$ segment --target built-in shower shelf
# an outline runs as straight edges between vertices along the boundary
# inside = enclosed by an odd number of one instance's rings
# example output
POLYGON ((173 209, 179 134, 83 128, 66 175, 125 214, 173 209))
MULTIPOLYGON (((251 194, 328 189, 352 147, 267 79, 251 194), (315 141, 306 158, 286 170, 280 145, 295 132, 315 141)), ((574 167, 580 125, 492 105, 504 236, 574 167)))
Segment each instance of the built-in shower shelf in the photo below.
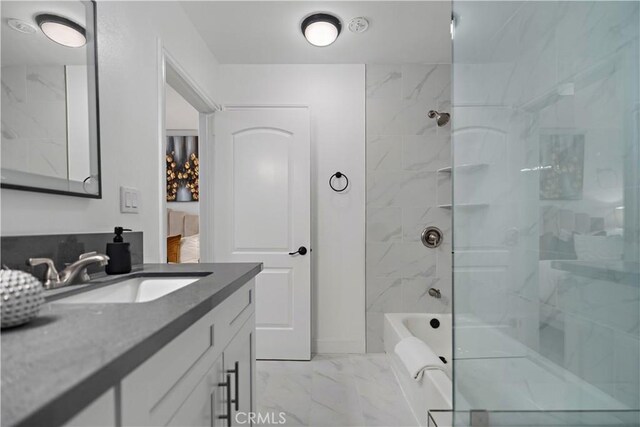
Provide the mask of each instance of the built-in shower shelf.
MULTIPOLYGON (((478 163, 476 164, 465 164, 456 166, 455 169, 458 171, 462 171, 471 172, 483 169, 489 166, 488 164, 484 163, 478 163)), ((452 167, 446 167, 444 168, 438 169, 437 172, 444 173, 451 173, 452 171, 452 167)))
MULTIPOLYGON (((474 203, 470 203, 468 204, 455 204, 455 207, 458 208, 468 209, 483 208, 489 207, 489 204, 483 203, 478 204, 474 203)), ((449 204, 444 204, 442 205, 438 205, 439 208, 448 209, 452 209, 453 205, 449 204)))

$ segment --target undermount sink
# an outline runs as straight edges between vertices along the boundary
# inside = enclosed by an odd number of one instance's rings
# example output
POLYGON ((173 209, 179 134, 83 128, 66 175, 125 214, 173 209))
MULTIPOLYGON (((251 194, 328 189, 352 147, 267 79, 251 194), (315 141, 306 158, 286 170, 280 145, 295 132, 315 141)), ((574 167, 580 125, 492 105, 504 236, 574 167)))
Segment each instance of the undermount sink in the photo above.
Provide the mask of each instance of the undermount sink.
POLYGON ((188 277, 137 277, 128 279, 115 283, 60 299, 55 301, 55 303, 78 303, 82 304, 95 303, 140 303, 152 301, 171 293, 200 279, 202 277, 194 276, 188 277))

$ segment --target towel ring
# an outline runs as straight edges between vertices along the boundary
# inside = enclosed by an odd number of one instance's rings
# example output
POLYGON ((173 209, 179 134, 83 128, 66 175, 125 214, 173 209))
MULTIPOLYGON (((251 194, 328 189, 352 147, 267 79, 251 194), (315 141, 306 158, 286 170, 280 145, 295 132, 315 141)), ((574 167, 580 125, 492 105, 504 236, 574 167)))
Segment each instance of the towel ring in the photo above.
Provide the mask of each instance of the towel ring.
POLYGON ((337 172, 331 176, 329 180, 329 184, 332 190, 339 193, 345 191, 349 185, 349 181, 348 177, 344 174, 340 172, 337 172), (340 178, 344 177, 346 181, 346 183, 343 188, 339 189, 333 186, 333 179, 336 178, 340 179, 340 178))

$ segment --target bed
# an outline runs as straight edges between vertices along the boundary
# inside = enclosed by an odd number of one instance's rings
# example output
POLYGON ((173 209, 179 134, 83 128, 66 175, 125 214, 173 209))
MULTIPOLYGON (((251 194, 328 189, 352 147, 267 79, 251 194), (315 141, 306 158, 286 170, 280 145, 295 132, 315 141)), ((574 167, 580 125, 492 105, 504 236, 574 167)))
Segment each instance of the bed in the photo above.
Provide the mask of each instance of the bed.
POLYGON ((167 262, 172 263, 200 263, 199 215, 172 209, 167 209, 167 262))

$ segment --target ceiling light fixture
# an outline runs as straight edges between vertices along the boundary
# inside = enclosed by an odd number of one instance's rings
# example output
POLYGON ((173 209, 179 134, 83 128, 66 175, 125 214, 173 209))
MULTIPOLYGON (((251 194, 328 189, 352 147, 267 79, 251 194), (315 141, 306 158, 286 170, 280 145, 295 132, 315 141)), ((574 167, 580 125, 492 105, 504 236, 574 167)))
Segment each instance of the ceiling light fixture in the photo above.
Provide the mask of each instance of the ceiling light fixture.
POLYGON ((40 14, 35 17, 36 22, 46 36, 51 40, 61 45, 68 47, 83 47, 86 43, 86 33, 84 28, 78 24, 66 18, 57 15, 49 14, 40 14))
POLYGON ((309 43, 315 46, 322 47, 332 44, 340 34, 342 25, 339 19, 332 15, 324 13, 316 13, 305 18, 301 25, 301 29, 304 36, 309 43))

